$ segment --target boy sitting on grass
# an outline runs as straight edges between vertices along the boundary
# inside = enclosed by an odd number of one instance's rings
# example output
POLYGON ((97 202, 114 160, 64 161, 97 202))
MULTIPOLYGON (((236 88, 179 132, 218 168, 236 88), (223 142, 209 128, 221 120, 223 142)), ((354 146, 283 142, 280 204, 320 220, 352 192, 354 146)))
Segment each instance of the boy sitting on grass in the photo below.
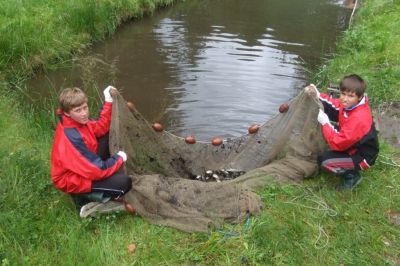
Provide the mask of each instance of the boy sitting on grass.
POLYGON ((342 176, 342 182, 335 188, 339 191, 350 190, 359 184, 363 177, 358 173, 362 170, 366 170, 373 165, 378 155, 379 147, 377 132, 375 128, 371 111, 368 102, 368 98, 364 95, 366 88, 366 84, 362 78, 355 74, 344 76, 340 84, 340 98, 336 99, 324 93, 320 93, 316 87, 312 84, 304 89, 310 95, 316 95, 322 103, 325 111, 319 109, 318 121, 322 126, 322 132, 325 139, 331 150, 324 152, 318 159, 318 164, 323 170, 342 176), (330 121, 338 122, 336 126, 332 125, 330 121))
POLYGON ((59 96, 59 107, 58 111, 59 119, 56 130, 51 155, 51 170, 52 180, 55 187, 72 196, 77 206, 81 209, 80 216, 84 217, 88 216, 88 209, 101 206, 100 204, 92 202, 105 202, 111 199, 118 200, 132 188, 131 178, 124 174, 121 167, 127 159, 126 152, 120 151, 110 157, 108 146, 108 132, 110 127, 112 108, 112 103, 111 90, 117 90, 113 87, 109 86, 104 90, 105 101, 97 121, 89 118, 88 97, 80 88, 67 88, 62 91, 59 96))

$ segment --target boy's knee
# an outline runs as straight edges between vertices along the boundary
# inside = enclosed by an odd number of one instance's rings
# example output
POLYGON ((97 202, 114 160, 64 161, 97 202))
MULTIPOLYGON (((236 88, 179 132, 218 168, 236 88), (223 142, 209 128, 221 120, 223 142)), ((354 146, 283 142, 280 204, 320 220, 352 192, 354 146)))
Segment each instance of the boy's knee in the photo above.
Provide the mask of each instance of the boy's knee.
POLYGON ((131 191, 132 185, 132 181, 130 177, 126 175, 124 175, 124 177, 123 184, 125 193, 129 191, 130 189, 131 191))
POLYGON ((319 168, 321 167, 323 159, 323 156, 322 155, 318 155, 317 158, 317 164, 319 168))

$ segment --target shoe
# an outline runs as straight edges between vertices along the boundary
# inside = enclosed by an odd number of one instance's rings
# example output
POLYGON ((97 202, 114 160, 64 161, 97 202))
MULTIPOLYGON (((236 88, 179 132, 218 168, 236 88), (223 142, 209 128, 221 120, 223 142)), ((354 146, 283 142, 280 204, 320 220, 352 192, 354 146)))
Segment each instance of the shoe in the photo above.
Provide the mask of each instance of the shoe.
POLYGON ((103 194, 105 193, 101 192, 89 192, 91 193, 72 194, 71 195, 75 204, 76 205, 78 209, 80 209, 85 205, 92 202, 102 202, 104 203, 110 200, 112 198, 103 194))
POLYGON ((336 190, 339 191, 351 190, 357 186, 362 180, 362 176, 358 173, 356 171, 350 170, 351 171, 346 171, 343 175, 343 182, 336 186, 336 190))
POLYGON ((80 208, 80 216, 81 218, 94 217, 95 211, 101 203, 99 202, 90 202, 84 205, 80 208))
POLYGON ((118 211, 124 211, 125 207, 123 203, 114 201, 109 201, 104 203, 100 202, 91 202, 81 207, 80 212, 80 217, 83 218, 91 217, 95 217, 100 213, 108 213, 118 211))

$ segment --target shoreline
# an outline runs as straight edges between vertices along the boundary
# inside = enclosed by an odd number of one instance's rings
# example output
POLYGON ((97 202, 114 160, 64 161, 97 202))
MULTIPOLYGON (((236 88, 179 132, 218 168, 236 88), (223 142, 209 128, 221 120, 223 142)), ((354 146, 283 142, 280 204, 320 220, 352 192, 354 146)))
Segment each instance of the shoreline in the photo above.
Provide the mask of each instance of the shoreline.
MULTIPOLYGON (((0 145, 1 162, 0 181, 0 206, 2 213, 0 221, 0 262, 4 265, 15 264, 19 265, 96 264, 157 264, 232 264, 236 265, 246 261, 251 264, 333 265, 344 264, 369 264, 400 263, 398 225, 394 225, 385 219, 387 213, 398 215, 400 205, 399 192, 400 170, 389 161, 400 162, 399 151, 383 143, 381 156, 374 168, 367 172, 361 188, 352 193, 339 195, 332 191, 333 180, 323 175, 300 186, 266 188, 261 195, 269 207, 259 216, 254 218, 247 232, 242 231, 242 225, 227 225, 225 230, 242 232, 236 236, 228 238, 213 231, 208 234, 185 234, 169 228, 153 226, 142 219, 119 213, 94 220, 81 220, 75 213, 73 204, 69 197, 54 189, 50 177, 49 155, 51 147, 55 117, 54 103, 48 102, 42 107, 24 106, 19 100, 26 77, 42 61, 44 69, 70 56, 72 47, 76 51, 84 48, 82 42, 73 42, 68 49, 46 51, 48 58, 42 59, 33 53, 30 60, 20 57, 21 61, 0 65, 0 120, 2 141, 0 145), (128 253, 125 248, 132 243, 137 243, 135 254, 128 253), (322 203, 329 208, 327 212, 321 212, 322 203), (335 216, 325 215, 335 211, 335 216)), ((368 81, 368 93, 375 108, 383 102, 400 101, 400 53, 398 28, 400 30, 400 4, 387 0, 365 0, 356 13, 351 29, 347 30, 338 42, 336 54, 322 65, 317 72, 310 75, 310 80, 320 87, 325 89, 331 83, 336 83, 344 74, 357 72, 368 81)), ((91 35, 86 32, 76 35, 88 45, 92 41, 99 40, 116 29, 118 19, 130 17, 139 0, 119 0, 113 2, 113 11, 118 12, 117 17, 108 9, 97 8, 107 13, 113 22, 105 26, 103 35, 91 35)), ((142 12, 175 2, 170 0, 161 1, 141 0, 142 12)), ((51 6, 43 5, 48 14, 42 13, 44 22, 50 17, 51 6)), ((107 5, 108 1, 102 0, 96 4, 107 5)), ((67 33, 57 32, 61 36, 67 33)), ((48 36, 42 40, 51 40, 48 36)))

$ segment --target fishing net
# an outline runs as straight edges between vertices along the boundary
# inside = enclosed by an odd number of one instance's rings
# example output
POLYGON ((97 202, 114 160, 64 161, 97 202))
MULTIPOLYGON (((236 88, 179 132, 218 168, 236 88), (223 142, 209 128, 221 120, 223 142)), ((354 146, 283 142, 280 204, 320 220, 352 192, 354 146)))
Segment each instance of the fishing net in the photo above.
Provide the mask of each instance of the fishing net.
POLYGON ((316 157, 325 147, 317 119, 319 100, 301 91, 296 97, 289 102, 289 109, 283 113, 279 113, 259 128, 257 132, 226 140, 221 145, 214 145, 210 142, 197 142, 189 145, 184 138, 176 136, 166 131, 156 132, 151 125, 137 110, 128 107, 121 95, 114 96, 114 100, 110 136, 110 148, 112 152, 124 150, 129 157, 124 170, 132 176, 133 188, 125 197, 126 201, 133 205, 140 216, 152 223, 169 226, 188 232, 205 232, 211 227, 219 227, 223 221, 239 222, 249 215, 258 213, 264 208, 260 197, 256 192, 268 185, 279 183, 297 183, 314 174, 317 170, 316 157))

